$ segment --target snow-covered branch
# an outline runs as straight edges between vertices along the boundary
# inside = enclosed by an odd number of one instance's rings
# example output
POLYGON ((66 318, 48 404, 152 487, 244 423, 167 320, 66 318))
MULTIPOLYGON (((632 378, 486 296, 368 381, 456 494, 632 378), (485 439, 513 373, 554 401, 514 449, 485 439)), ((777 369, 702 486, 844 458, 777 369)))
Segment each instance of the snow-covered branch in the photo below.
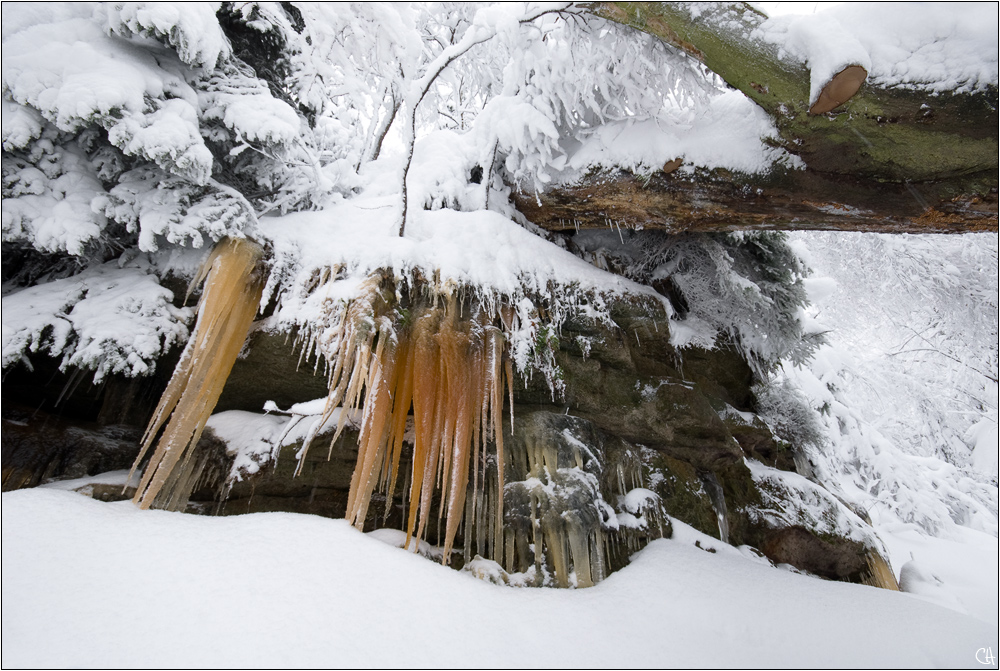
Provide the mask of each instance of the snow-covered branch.
POLYGON ((401 200, 401 217, 399 233, 401 238, 404 234, 407 221, 409 204, 408 200, 407 179, 413 156, 417 108, 441 73, 453 62, 467 53, 476 46, 493 38, 502 30, 509 30, 524 24, 528 24, 543 16, 569 9, 573 3, 549 3, 554 6, 530 8, 519 15, 509 15, 504 7, 489 7, 478 10, 472 22, 458 42, 443 49, 424 69, 424 74, 410 83, 402 105, 406 111, 405 122, 402 130, 405 158, 401 176, 402 191, 401 200))

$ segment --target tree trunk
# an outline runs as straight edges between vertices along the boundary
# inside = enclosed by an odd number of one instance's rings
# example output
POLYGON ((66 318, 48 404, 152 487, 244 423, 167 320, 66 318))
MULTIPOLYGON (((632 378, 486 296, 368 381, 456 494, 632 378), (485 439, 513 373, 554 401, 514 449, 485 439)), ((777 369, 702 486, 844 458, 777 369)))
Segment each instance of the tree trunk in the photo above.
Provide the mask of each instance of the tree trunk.
POLYGON ((998 142, 997 89, 959 94, 881 88, 865 82, 853 97, 825 114, 809 113, 810 72, 804 64, 779 57, 777 47, 749 37, 766 17, 744 3, 705 4, 696 18, 682 4, 597 3, 590 7, 599 16, 652 34, 704 63, 728 84, 740 90, 770 115, 778 130, 780 146, 803 160, 807 169, 767 175, 732 175, 722 170, 640 177, 624 173, 591 175, 575 185, 560 185, 539 196, 518 196, 516 206, 534 222, 549 230, 610 225, 678 230, 833 229, 893 232, 935 232, 997 230, 998 142))
MULTIPOLYGON (((592 174, 576 184, 557 186, 541 194, 515 194, 514 204, 528 219, 542 228, 555 231, 616 226, 620 228, 699 232, 751 230, 842 230, 899 233, 930 233, 996 231, 998 227, 997 189, 987 186, 996 180, 996 172, 979 175, 980 188, 964 193, 949 182, 897 183, 830 175, 807 170, 757 176, 731 173, 725 170, 661 173, 644 178, 624 171, 592 174)), ((970 175, 965 184, 976 184, 970 175)))

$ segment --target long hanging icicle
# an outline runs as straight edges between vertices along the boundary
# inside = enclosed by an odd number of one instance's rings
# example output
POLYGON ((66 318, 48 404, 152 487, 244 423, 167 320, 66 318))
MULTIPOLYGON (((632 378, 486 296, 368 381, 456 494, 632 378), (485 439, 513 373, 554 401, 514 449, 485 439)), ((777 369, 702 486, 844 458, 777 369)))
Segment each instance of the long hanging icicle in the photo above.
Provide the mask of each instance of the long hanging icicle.
MULTIPOLYGON (((361 404, 373 361, 372 348, 381 328, 384 337, 379 339, 379 348, 384 347, 384 341, 394 336, 391 321, 382 315, 387 309, 387 304, 380 291, 381 275, 375 274, 360 285, 358 296, 342 311, 335 305, 328 304, 322 321, 330 327, 321 329, 305 344, 304 349, 316 348, 333 368, 328 377, 328 394, 323 413, 306 436, 295 474, 300 475, 310 446, 318 430, 330 420, 337 409, 343 406, 342 410, 357 409, 361 404)), ((345 416, 343 412, 329 447, 331 455, 334 444, 346 426, 345 416)))
POLYGON ((202 266, 192 286, 205 279, 205 286, 198 308, 196 325, 144 435, 140 452, 132 468, 133 473, 148 452, 161 428, 166 426, 144 471, 133 501, 144 509, 155 504, 175 509, 184 505, 205 463, 193 461, 194 451, 206 423, 216 404, 244 342, 260 303, 265 277, 259 262, 263 254, 262 248, 250 240, 226 238, 218 243, 202 266))
MULTIPOLYGON (((448 563, 456 535, 463 519, 471 461, 475 491, 484 486, 486 481, 479 479, 481 449, 492 435, 502 460, 503 451, 501 419, 503 405, 502 336, 481 314, 480 319, 458 320, 456 304, 451 300, 445 315, 436 310, 424 314, 414 327, 413 396, 415 435, 413 476, 411 483, 407 538, 424 536, 431 509, 431 500, 436 483, 440 482, 441 500, 438 518, 445 517, 445 529, 443 563, 448 563)), ((496 527, 502 527, 502 504, 503 482, 500 478, 497 499, 502 502, 495 509, 496 527)))
MULTIPOLYGON (((438 520, 443 523, 445 564, 462 523, 471 469, 474 487, 481 487, 479 462, 482 448, 492 434, 502 461, 503 337, 483 314, 477 319, 460 319, 455 297, 448 297, 446 307, 417 308, 409 326, 396 325, 396 316, 382 290, 383 276, 374 275, 361 285, 358 297, 345 307, 331 306, 327 319, 328 328, 318 330, 310 345, 322 353, 332 368, 325 411, 315 425, 322 426, 337 408, 362 408, 358 458, 349 493, 346 518, 359 529, 364 526, 373 492, 378 487, 392 496, 398 479, 406 422, 412 408, 414 423, 414 446, 408 495, 407 538, 424 538, 430 522, 433 498, 439 491, 438 520)), ((340 421, 333 439, 337 439, 345 423, 340 421)), ((502 520, 502 502, 495 511, 502 520)), ((502 501, 502 477, 497 498, 502 501)), ((308 448, 307 438, 300 460, 308 448)))

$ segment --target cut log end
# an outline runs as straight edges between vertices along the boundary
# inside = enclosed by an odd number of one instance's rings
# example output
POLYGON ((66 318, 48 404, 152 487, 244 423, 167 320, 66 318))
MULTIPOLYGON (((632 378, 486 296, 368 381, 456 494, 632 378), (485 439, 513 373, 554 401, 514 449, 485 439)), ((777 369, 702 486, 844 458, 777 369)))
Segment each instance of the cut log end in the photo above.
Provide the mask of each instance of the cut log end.
POLYGON ((824 114, 831 111, 846 102, 855 95, 866 79, 868 74, 864 67, 853 65, 845 68, 833 77, 824 87, 816 101, 809 109, 809 114, 814 115, 824 114))
POLYGON ((675 171, 683 165, 683 157, 666 162, 661 169, 664 174, 669 174, 675 171))

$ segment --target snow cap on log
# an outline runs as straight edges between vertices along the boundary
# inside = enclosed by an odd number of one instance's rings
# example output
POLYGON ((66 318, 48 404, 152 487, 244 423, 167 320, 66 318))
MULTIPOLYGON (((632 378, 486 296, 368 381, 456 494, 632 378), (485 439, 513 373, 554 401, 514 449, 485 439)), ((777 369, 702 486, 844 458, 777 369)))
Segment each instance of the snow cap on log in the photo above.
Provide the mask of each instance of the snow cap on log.
POLYGON ((767 19, 754 33, 763 40, 778 47, 779 57, 791 64, 798 60, 808 67, 810 80, 809 113, 815 115, 827 113, 847 101, 856 93, 872 68, 872 58, 867 47, 860 41, 854 29, 848 29, 832 14, 820 12, 815 14, 782 16, 767 19))

